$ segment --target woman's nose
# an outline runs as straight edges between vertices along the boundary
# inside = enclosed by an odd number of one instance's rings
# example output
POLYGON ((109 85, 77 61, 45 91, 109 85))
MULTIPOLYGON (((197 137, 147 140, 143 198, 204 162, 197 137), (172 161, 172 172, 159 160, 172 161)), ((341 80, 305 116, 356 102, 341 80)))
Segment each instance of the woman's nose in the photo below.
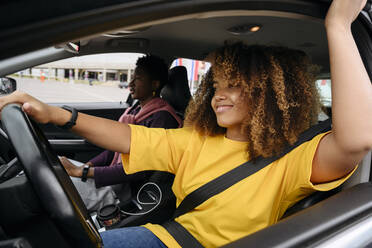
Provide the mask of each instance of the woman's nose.
POLYGON ((214 97, 215 97, 216 101, 225 100, 226 98, 226 96, 222 90, 216 90, 214 97))

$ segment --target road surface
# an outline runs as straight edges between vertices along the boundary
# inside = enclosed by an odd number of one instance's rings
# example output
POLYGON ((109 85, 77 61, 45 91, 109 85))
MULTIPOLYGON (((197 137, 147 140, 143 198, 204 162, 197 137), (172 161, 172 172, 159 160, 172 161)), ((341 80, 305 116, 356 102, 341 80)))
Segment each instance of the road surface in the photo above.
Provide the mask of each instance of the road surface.
POLYGON ((115 83, 103 85, 95 85, 91 86, 87 84, 71 83, 61 82, 49 80, 42 82, 40 80, 36 79, 13 77, 17 82, 17 89, 25 92, 47 103, 74 102, 114 102, 125 101, 130 91, 126 89, 120 89, 115 83))

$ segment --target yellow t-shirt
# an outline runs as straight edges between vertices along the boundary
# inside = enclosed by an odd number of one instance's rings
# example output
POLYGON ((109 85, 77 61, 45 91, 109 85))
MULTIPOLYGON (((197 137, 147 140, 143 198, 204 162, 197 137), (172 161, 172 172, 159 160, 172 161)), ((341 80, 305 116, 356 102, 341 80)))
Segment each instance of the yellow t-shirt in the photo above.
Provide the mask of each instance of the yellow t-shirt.
MULTIPOLYGON (((316 190, 329 190, 341 184, 347 177, 326 184, 313 185, 310 181, 312 162, 319 141, 326 134, 321 134, 293 150, 283 157, 256 173, 207 200, 192 211, 174 219, 184 227, 205 247, 219 247, 248 235, 278 221, 288 207, 316 190)), ((189 128, 173 129, 148 128, 141 126, 131 125, 131 140, 130 155, 126 154, 122 156, 124 169, 128 173, 133 173, 144 170, 152 170, 167 171, 176 174, 172 188, 177 200, 177 207, 184 197, 203 185, 247 161, 245 149, 246 143, 228 139, 222 135, 210 137, 201 136, 195 131, 189 128)), ((147 224, 144 226, 149 229, 168 247, 181 247, 161 225, 147 224)))

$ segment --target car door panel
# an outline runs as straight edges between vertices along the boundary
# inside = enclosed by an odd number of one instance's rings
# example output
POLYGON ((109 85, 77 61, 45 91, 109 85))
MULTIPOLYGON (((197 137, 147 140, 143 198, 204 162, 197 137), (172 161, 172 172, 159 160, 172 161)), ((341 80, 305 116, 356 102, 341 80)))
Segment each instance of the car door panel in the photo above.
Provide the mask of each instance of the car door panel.
MULTIPOLYGON (((317 247, 331 239, 343 229, 348 232, 352 226, 361 224, 368 225, 362 222, 368 219, 372 218, 372 185, 370 182, 357 185, 351 188, 345 190, 321 202, 281 221, 273 225, 230 244, 225 246, 226 248, 245 247, 314 247, 314 243, 317 247)), ((364 246, 346 244, 342 247, 364 247, 372 241, 372 236, 369 234, 369 240, 363 239, 364 246)), ((362 240, 357 234, 351 240, 344 240, 355 244, 362 240)), ((361 231, 360 235, 364 235, 361 231)))

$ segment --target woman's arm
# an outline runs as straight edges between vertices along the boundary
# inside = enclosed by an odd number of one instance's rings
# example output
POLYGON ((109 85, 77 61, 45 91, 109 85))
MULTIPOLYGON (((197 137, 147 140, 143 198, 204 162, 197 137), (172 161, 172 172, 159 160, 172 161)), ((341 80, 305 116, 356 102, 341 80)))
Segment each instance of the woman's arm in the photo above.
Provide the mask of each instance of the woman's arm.
POLYGON ((328 12, 325 23, 327 32, 330 60, 332 87, 332 116, 333 122, 332 133, 324 137, 319 144, 313 163, 313 169, 311 179, 312 182, 319 183, 333 180, 342 177, 352 170, 372 147, 372 85, 362 61, 351 32, 351 24, 358 15, 360 11, 366 4, 366 0, 334 0, 328 12))
MULTIPOLYGON (((82 113, 79 113, 76 124, 71 130, 81 136, 82 136, 92 143, 105 149, 122 153, 129 153, 130 147, 131 132, 129 125, 110 120, 87 115, 82 113)), ((20 103, 23 107, 24 111, 36 121, 40 123, 52 123, 58 125, 63 125, 70 120, 71 114, 69 111, 53 106, 48 105, 25 93, 17 91, 7 96, 0 97, 0 111, 6 104, 13 103, 20 103)))

